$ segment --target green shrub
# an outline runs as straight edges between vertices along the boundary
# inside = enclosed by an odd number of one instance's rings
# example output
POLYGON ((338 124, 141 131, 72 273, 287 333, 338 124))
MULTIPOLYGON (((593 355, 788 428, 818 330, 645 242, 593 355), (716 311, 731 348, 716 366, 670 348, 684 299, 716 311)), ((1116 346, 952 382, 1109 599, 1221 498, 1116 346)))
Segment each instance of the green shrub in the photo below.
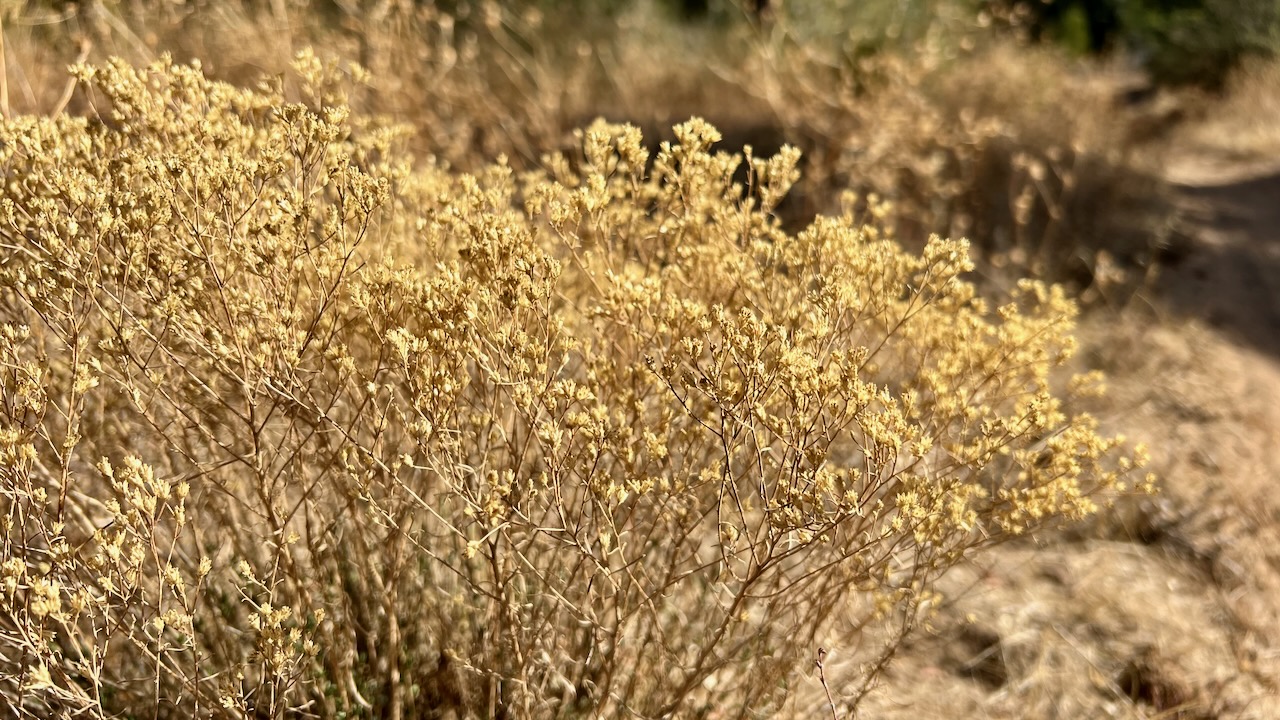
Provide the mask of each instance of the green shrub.
POLYGON ((1035 35, 1044 36, 1082 53, 1118 49, 1131 53, 1159 83, 1190 84, 1218 88, 1241 60, 1254 55, 1273 55, 1280 30, 1280 8, 1271 0, 1061 0, 1029 2, 1017 1, 990 3, 995 7, 1021 17, 1035 35))
POLYGON ((0 122, 0 491, 0 698, 21 717, 353 717, 663 715, 715 707, 765 713, 785 707, 820 642, 858 661, 836 687, 839 704, 855 706, 906 634, 936 606, 935 579, 975 551, 1045 525, 1085 516, 1143 460, 1068 404, 1096 383, 1090 375, 1052 391, 1049 372, 1071 354, 1074 305, 1057 289, 1026 281, 1005 306, 990 309, 961 277, 970 267, 964 243, 934 239, 918 257, 850 216, 821 218, 800 234, 785 234, 771 212, 796 178, 794 150, 766 160, 710 152, 717 131, 695 119, 651 159, 633 128, 597 125, 583 133, 581 157, 553 159, 550 172, 518 176, 500 162, 475 176, 405 162, 397 129, 346 111, 338 69, 304 53, 298 60, 299 103, 270 87, 242 91, 165 60, 139 71, 121 62, 77 69, 101 117, 18 117, 0 122), (731 184, 738 163, 750 163, 750 187, 731 184))

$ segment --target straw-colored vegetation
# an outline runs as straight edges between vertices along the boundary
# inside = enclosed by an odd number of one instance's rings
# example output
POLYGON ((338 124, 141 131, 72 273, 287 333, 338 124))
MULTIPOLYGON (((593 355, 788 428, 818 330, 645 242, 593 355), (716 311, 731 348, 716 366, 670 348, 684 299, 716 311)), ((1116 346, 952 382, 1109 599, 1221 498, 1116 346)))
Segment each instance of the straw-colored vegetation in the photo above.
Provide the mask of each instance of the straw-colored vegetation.
MULTIPOLYGON (((730 143, 706 120, 677 121, 661 144, 627 123, 580 122, 598 112, 616 118, 665 76, 608 62, 654 50, 620 40, 568 51, 532 40, 556 19, 490 5, 448 12, 428 3, 309 9, 281 1, 268 11, 226 3, 162 6, 149 26, 123 8, 94 3, 63 11, 23 7, 5 16, 6 68, 0 101, 0 512, 0 703, 13 717, 748 717, 812 708, 814 658, 827 713, 853 714, 911 635, 935 617, 944 574, 998 544, 1087 517, 1121 493, 1154 490, 1144 449, 1101 427, 1080 402, 1101 392, 1100 375, 1068 372, 1078 305, 1055 277, 1099 290, 1099 257, 1141 275, 1154 255, 1162 197, 1097 86, 1064 82, 1066 61, 1046 51, 972 47, 986 19, 948 36, 902 24, 924 44, 850 61, 800 32, 759 20, 740 36, 707 30, 706 88, 757 110, 781 141, 765 151, 730 143), (1092 99, 1044 123, 1035 104, 1090 93, 1092 99), (231 51, 230 39, 255 27, 272 42, 231 51), (841 655, 839 682, 821 663, 831 649, 841 655), (1103 228, 1131 234, 1098 243, 1103 228)), ((692 102, 678 91, 670 105, 631 119, 653 128, 692 102)), ((726 134, 761 137, 738 110, 721 116, 726 134)))

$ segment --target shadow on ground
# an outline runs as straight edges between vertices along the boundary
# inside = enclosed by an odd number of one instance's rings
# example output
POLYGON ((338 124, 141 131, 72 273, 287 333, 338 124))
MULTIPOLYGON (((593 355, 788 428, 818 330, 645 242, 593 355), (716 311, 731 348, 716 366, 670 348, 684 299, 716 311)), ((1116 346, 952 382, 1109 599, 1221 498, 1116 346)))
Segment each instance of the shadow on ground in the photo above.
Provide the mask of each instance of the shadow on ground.
POLYGON ((1164 263, 1154 289, 1176 315, 1199 319, 1234 340, 1274 357, 1280 357, 1280 167, 1249 169, 1245 175, 1218 177, 1207 171, 1208 182, 1174 184, 1184 216, 1184 232, 1193 239, 1185 241, 1164 263))

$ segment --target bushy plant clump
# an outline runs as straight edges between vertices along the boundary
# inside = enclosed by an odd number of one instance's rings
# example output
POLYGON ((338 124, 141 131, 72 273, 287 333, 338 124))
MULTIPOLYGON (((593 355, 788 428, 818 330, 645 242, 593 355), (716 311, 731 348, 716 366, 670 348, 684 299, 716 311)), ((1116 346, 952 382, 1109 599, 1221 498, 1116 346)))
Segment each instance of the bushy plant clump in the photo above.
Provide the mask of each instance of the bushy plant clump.
POLYGON ((964 242, 935 239, 917 256, 847 212, 788 235, 772 213, 797 177, 795 151, 767 159, 712 151, 717 130, 694 119, 651 158, 634 128, 596 124, 581 134, 582 152, 519 177, 501 162, 474 176, 405 161, 399 129, 347 112, 340 69, 303 52, 296 64, 300 98, 269 85, 250 91, 206 80, 198 66, 109 64, 75 69, 102 116, 13 117, 0 123, 0 523, 0 701, 27 717, 360 717, 628 715, 785 711, 823 638, 856 662, 833 689, 838 704, 855 707, 904 636, 936 606, 935 579, 972 553, 1011 537, 1095 511, 1095 497, 1123 488, 1142 458, 1069 404, 1098 385, 1092 375, 1053 385, 1049 374, 1071 354, 1074 306, 1058 289, 1026 281, 1003 306, 989 307, 962 276, 971 267, 964 242), (750 167, 745 188, 732 180, 741 163, 750 167))
MULTIPOLYGON (((820 210, 832 193, 822 188, 851 187, 893 202, 886 220, 899 240, 916 248, 932 233, 973 240, 972 254, 982 274, 1004 281, 1024 275, 1103 290, 1109 282, 1135 289, 1153 264, 1167 235, 1172 213, 1164 183, 1154 173, 1156 154, 1132 133, 1141 121, 1114 107, 1115 86, 1073 71, 1060 54, 979 35, 978 46, 967 51, 927 43, 911 53, 882 52, 851 64, 834 60, 801 43, 780 45, 776 57, 753 67, 744 77, 755 77, 786 125, 813 139, 801 191, 820 210)), ((1161 129, 1156 122, 1145 123, 1153 134, 1161 129)))

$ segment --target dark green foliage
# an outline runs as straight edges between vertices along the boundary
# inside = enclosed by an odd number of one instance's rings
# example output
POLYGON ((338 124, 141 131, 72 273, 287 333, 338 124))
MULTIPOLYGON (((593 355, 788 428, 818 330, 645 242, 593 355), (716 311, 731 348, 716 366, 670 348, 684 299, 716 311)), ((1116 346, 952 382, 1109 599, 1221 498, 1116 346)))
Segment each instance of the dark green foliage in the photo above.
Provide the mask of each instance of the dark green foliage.
MULTIPOLYGON (((1011 3, 1028 22, 1026 28, 1034 39, 1056 41, 1077 52, 1094 53, 1117 50, 1129 52, 1162 84, 1193 84, 1211 88, 1219 87, 1230 70, 1245 56, 1273 54, 1280 36, 1280 4, 1273 0, 1041 0, 1011 3)), ((1007 9, 1009 3, 997 3, 1007 9)))

